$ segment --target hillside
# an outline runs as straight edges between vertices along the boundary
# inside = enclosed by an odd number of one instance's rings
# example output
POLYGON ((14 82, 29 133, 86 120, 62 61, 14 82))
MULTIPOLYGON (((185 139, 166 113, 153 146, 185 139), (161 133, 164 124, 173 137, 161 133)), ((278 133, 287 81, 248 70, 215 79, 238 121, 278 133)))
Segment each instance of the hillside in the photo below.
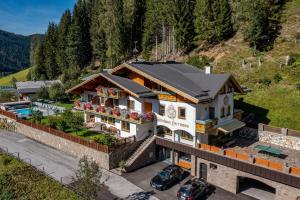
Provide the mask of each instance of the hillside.
POLYGON ((242 35, 239 31, 234 37, 229 40, 206 51, 198 53, 194 52, 184 58, 185 60, 189 56, 204 55, 214 59, 215 72, 230 72, 238 79, 240 83, 252 89, 252 92, 242 96, 237 96, 237 106, 246 111, 246 114, 254 113, 257 121, 277 126, 300 130, 300 37, 299 39, 300 32, 300 0, 291 0, 286 3, 281 20, 281 28, 280 33, 275 42, 273 47, 270 51, 258 53, 256 56, 253 56, 253 51, 243 39, 242 35), (287 56, 291 57, 288 65, 285 65, 287 56))
POLYGON ((10 80, 11 82, 12 77, 14 77, 18 80, 16 81, 26 81, 27 79, 27 75, 29 71, 30 68, 23 70, 13 74, 0 78, 0 86, 6 86, 11 85, 10 80))
POLYGON ((0 31, 0 72, 16 72, 29 66, 29 60, 30 48, 31 38, 36 35, 33 35, 27 36, 19 35, 1 30, 0 31))

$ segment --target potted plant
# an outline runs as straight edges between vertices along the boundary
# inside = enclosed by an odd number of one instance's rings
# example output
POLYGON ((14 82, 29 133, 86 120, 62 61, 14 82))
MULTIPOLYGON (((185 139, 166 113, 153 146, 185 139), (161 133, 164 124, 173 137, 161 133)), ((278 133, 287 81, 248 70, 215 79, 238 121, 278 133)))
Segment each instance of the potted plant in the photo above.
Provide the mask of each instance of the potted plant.
POLYGON ((121 160, 118 164, 122 174, 123 173, 125 172, 125 168, 126 162, 125 160, 121 160))
POLYGON ((75 107, 80 107, 81 105, 81 101, 79 100, 77 100, 75 102, 74 101, 75 107))
POLYGON ((87 103, 85 104, 86 108, 86 109, 90 110, 94 109, 93 108, 91 103, 87 103))
POLYGON ((105 110, 104 106, 98 106, 98 112, 104 113, 105 111, 105 110))
POLYGON ((137 112, 133 112, 131 113, 130 114, 130 118, 134 120, 139 120, 139 114, 137 112))
POLYGON ((112 111, 113 115, 118 116, 120 116, 120 111, 119 107, 114 107, 112 111))

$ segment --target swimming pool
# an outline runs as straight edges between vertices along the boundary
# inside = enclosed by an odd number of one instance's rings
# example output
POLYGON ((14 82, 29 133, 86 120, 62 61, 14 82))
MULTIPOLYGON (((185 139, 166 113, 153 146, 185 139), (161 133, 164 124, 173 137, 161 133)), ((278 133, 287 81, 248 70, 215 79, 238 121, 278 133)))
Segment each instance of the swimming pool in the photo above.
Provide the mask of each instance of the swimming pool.
POLYGON ((26 109, 19 109, 15 110, 17 114, 18 114, 26 116, 32 115, 32 110, 28 108, 24 108, 26 109))

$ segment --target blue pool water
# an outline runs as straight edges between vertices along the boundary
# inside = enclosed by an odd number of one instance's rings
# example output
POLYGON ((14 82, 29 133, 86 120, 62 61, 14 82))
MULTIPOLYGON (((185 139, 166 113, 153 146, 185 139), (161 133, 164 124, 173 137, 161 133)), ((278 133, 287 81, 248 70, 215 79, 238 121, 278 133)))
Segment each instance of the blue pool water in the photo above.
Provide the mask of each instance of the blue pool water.
POLYGON ((28 108, 24 108, 26 109, 20 109, 16 110, 16 113, 19 114, 23 115, 28 116, 32 114, 32 110, 28 108))

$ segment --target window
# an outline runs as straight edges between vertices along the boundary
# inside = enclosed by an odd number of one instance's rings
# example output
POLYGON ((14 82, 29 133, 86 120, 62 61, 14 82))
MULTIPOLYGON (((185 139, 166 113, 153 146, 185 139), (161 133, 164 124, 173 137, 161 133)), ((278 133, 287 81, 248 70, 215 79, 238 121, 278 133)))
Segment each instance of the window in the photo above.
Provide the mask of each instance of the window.
POLYGON ((231 114, 231 106, 229 104, 227 107, 227 116, 230 116, 231 114))
POLYGON ((127 100, 127 108, 131 110, 134 110, 135 105, 134 107, 134 101, 132 100, 127 100))
POLYGON ((103 122, 107 122, 108 120, 109 119, 105 116, 101 116, 101 121, 103 122))
POLYGON ((130 123, 125 121, 122 121, 121 126, 122 131, 130 132, 130 123))
POLYGON ((114 125, 115 125, 115 118, 109 117, 107 121, 108 121, 109 124, 114 125))
POLYGON ((117 107, 119 106, 119 100, 118 99, 114 99, 113 101, 113 105, 117 107))
POLYGON ((90 94, 87 95, 87 100, 88 102, 92 101, 92 100, 94 96, 90 94))
POLYGON ((209 107, 209 117, 210 119, 214 119, 215 117, 215 108, 213 107, 209 107))
POLYGON ((100 104, 105 104, 105 100, 104 97, 99 97, 100 104))
POLYGON ((185 119, 186 117, 186 109, 182 107, 179 107, 178 110, 178 118, 181 119, 185 119))
POLYGON ((221 107, 220 113, 220 117, 223 118, 225 117, 225 108, 223 107, 221 107))
POLYGON ((159 107, 159 115, 164 116, 165 116, 165 105, 160 104, 159 107))
POLYGON ((181 131, 181 138, 184 138, 182 139, 193 141, 193 136, 187 132, 185 131, 181 131))

